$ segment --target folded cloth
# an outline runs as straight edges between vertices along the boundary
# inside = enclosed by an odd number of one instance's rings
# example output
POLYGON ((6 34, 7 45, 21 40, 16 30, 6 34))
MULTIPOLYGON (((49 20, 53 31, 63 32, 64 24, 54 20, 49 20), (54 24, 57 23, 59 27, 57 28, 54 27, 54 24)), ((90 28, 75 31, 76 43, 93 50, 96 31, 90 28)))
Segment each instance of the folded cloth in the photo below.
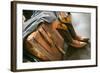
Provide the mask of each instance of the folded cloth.
POLYGON ((25 22, 24 21, 22 28, 23 26, 23 38, 27 36, 29 34, 36 29, 39 24, 40 23, 45 21, 46 22, 50 23, 57 19, 54 13, 49 11, 50 12, 44 11, 36 11, 38 12, 34 12, 33 16, 28 20, 25 22))

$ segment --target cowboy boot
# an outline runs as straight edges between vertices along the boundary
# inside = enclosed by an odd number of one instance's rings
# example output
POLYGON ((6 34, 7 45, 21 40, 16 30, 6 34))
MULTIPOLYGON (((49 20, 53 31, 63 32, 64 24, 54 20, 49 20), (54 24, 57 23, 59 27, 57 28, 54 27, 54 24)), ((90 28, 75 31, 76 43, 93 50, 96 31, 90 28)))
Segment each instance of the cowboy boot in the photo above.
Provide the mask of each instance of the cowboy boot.
POLYGON ((71 46, 75 48, 81 48, 87 45, 87 43, 76 40, 73 40, 72 36, 71 36, 69 31, 68 30, 64 31, 66 30, 57 29, 58 31, 64 39, 65 41, 66 42, 67 42, 69 46, 71 46))
POLYGON ((65 24, 68 28, 69 32, 70 32, 72 37, 76 40, 84 42, 88 42, 89 38, 85 38, 84 36, 84 38, 77 35, 74 28, 73 27, 71 23, 65 23, 65 24))
POLYGON ((78 36, 75 31, 73 27, 71 21, 72 23, 71 13, 69 12, 67 13, 67 17, 65 12, 60 12, 58 15, 59 18, 57 19, 59 19, 61 23, 65 24, 68 28, 69 32, 70 32, 72 37, 76 40, 84 42, 88 42, 89 39, 87 38, 83 38, 78 36))

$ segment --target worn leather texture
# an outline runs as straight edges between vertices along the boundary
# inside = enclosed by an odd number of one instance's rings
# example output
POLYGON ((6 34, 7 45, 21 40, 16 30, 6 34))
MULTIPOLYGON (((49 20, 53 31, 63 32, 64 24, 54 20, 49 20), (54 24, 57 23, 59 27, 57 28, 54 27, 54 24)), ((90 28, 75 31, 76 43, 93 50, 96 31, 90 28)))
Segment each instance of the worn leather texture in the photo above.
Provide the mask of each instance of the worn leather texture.
POLYGON ((34 55, 40 59, 44 61, 48 61, 61 60, 63 59, 63 52, 61 52, 65 50, 63 49, 64 41, 62 37, 60 35, 56 29, 52 29, 52 25, 42 24, 37 28, 37 30, 33 32, 27 37, 25 45, 27 48, 26 48, 29 52, 30 53, 33 55, 34 55))

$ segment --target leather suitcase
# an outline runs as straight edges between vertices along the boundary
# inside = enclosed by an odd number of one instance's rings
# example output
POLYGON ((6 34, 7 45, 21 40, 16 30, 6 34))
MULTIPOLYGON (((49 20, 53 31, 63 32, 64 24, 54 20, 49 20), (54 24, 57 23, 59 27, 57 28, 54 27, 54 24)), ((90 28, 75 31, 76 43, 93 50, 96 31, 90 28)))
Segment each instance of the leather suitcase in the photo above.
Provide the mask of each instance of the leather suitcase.
POLYGON ((34 32, 33 32, 27 37, 26 42, 26 44, 25 42, 28 51, 32 54, 44 61, 46 61, 50 60, 48 61, 52 60, 50 61, 59 60, 63 59, 63 55, 61 50, 64 50, 62 49, 63 47, 63 43, 64 45, 63 38, 62 40, 60 34, 59 36, 57 32, 53 31, 52 30, 50 27, 51 26, 46 26, 45 24, 41 24, 41 26, 39 26, 39 28, 34 32), (52 34, 50 33, 55 32, 52 34), (54 36, 57 38, 52 37, 54 36), (58 38, 59 40, 60 41, 57 40, 58 38))

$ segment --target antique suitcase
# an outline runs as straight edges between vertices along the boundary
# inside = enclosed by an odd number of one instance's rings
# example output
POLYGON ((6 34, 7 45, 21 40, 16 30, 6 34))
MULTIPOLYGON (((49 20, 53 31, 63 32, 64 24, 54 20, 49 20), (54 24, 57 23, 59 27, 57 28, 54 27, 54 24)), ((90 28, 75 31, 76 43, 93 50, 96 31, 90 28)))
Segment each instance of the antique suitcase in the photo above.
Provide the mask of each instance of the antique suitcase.
POLYGON ((25 43, 26 50, 33 55, 44 61, 49 61, 62 60, 63 58, 63 54, 65 53, 63 48, 64 40, 63 39, 57 31, 56 29, 54 30, 52 30, 51 26, 53 25, 41 24, 37 29, 37 30, 33 32, 26 38, 25 43))

